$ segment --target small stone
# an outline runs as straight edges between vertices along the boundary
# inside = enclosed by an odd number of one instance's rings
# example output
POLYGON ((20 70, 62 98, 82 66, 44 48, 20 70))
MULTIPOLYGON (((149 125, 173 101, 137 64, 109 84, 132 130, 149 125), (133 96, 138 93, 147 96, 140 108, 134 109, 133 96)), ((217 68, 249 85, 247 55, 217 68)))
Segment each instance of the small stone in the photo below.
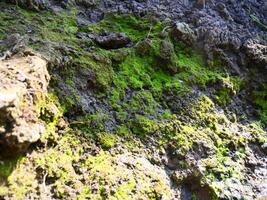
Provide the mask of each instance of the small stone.
POLYGON ((128 37, 123 33, 103 33, 95 38, 96 43, 100 46, 105 49, 117 49, 130 46, 131 41, 129 37, 128 37))
POLYGON ((146 39, 142 41, 137 44, 136 47, 137 52, 141 55, 145 55, 149 53, 152 47, 152 41, 150 39, 146 39))

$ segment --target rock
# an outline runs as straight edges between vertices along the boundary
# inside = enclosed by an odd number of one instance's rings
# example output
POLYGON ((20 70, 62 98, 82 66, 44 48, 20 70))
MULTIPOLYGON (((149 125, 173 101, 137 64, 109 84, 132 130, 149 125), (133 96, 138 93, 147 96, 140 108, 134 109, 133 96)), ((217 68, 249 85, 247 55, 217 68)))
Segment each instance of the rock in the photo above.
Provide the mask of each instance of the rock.
POLYGON ((206 3, 205 0, 197 0, 196 5, 200 8, 205 8, 206 3))
POLYGON ((214 28, 213 30, 209 30, 205 31, 202 34, 205 39, 206 46, 207 45, 211 47, 219 47, 225 49, 230 49, 234 51, 238 52, 242 44, 242 43, 238 37, 237 37, 229 31, 226 31, 220 28, 214 28))
POLYGON ((189 45, 191 45, 196 41, 196 37, 194 31, 190 28, 188 24, 183 22, 176 22, 174 25, 174 26, 171 31, 171 36, 177 41, 181 41, 189 45))
POLYGON ((261 147, 266 154, 267 154, 267 143, 264 143, 261 147))
POLYGON ((96 0, 75 0, 76 4, 82 6, 86 7, 84 8, 89 8, 95 6, 96 6, 98 1, 96 0))
POLYGON ((50 4, 49 1, 45 0, 8 0, 6 1, 23 7, 26 8, 33 10, 43 10, 48 8, 50 4))
POLYGON ((38 118, 39 116, 37 105, 39 101, 43 101, 46 97, 49 77, 46 67, 46 61, 37 55, 23 57, 15 56, 8 60, 0 61, 0 76, 2 77, 0 81, 0 148, 1 156, 8 156, 15 155, 26 150, 30 144, 37 141, 45 130, 43 122, 38 118))
POLYGON ((172 73, 177 73, 177 69, 178 69, 176 65, 176 56, 174 50, 174 48, 172 42, 166 39, 167 40, 163 40, 160 46, 160 51, 158 56, 159 60, 159 64, 160 62, 162 66, 163 64, 164 69, 166 70, 166 69, 172 73))
POLYGON ((217 9, 221 16, 227 20, 233 20, 231 17, 231 16, 228 11, 225 5, 226 4, 220 3, 217 4, 217 9))
POLYGON ((150 53, 150 51, 152 47, 152 41, 150 39, 146 39, 140 42, 136 45, 136 49, 139 54, 143 56, 150 53))
POLYGON ((27 35, 23 36, 17 33, 9 35, 6 39, 4 39, 1 43, 0 52, 3 51, 2 53, 3 55, 1 59, 0 57, 0 60, 3 60, 10 57, 14 54, 19 53, 26 53, 27 55, 27 45, 29 42, 29 38, 27 35))
POLYGON ((0 52, 2 55, 2 57, 0 57, 0 60, 2 60, 6 58, 11 56, 13 52, 11 52, 15 49, 13 48, 19 44, 22 39, 23 38, 19 35, 21 34, 16 33, 14 34, 12 34, 8 36, 3 40, 0 41, 0 52))
POLYGON ((10 48, 14 46, 19 43, 19 41, 23 38, 19 35, 21 34, 15 33, 10 35, 4 40, 3 41, 3 45, 4 45, 8 48, 10 48))
POLYGON ((244 45, 243 44, 247 56, 248 62, 252 62, 260 67, 266 67, 267 69, 267 46, 259 43, 257 41, 249 40, 245 42, 244 45))
POLYGON ((117 49, 129 46, 131 42, 130 38, 128 37, 123 33, 114 33, 110 32, 112 33, 104 33, 96 37, 95 40, 98 45, 105 49, 117 49))

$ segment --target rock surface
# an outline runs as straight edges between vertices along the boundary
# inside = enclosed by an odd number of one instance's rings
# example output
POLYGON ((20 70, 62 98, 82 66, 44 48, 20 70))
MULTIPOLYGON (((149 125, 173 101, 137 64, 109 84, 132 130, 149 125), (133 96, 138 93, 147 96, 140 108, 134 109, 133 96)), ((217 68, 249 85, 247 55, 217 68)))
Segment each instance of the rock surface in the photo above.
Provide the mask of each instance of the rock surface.
POLYGON ((0 76, 2 77, 0 81, 0 147, 2 156, 6 156, 15 155, 26 150, 30 144, 37 141, 45 130, 45 126, 39 119, 39 114, 37 110, 38 103, 45 100, 47 93, 47 88, 49 79, 49 75, 46 68, 46 61, 40 57, 35 55, 29 55, 27 56, 15 56, 7 60, 0 61, 0 76))
POLYGON ((106 49, 116 49, 124 47, 127 47, 130 43, 131 41, 129 37, 128 37, 123 33, 103 33, 102 35, 96 36, 95 41, 102 47, 106 49))
MULTIPOLYGON (((203 1, 164 1, 147 0, 119 1, 107 0, 45 1, 45 8, 42 1, 18 1, 20 6, 40 11, 36 12, 20 9, 12 5, 1 2, 0 25, 0 52, 10 50, 2 58, 9 58, 29 46, 42 54, 48 61, 48 67, 51 78, 50 89, 50 99, 37 107, 39 100, 31 89, 31 85, 36 85, 45 97, 47 83, 38 86, 35 77, 30 76, 30 87, 23 77, 8 70, 9 78, 5 75, 9 90, 3 88, 0 111, 0 146, 8 153, 12 154, 25 149, 42 135, 41 142, 37 143, 17 165, 11 169, 9 160, 0 162, 0 198, 9 199, 160 199, 244 199, 253 200, 267 195, 266 147, 267 138, 266 125, 267 121, 266 42, 266 2, 262 0, 228 1, 222 0, 206 2, 204 7, 203 1), (19 103, 21 94, 26 101, 27 113, 19 103), (51 102, 61 114, 56 115, 49 108, 51 102), (7 135, 13 135, 17 142, 13 146, 12 139, 7 135), (62 115, 68 120, 69 124, 64 123, 62 115), (28 128, 32 124, 33 130, 25 132, 28 128), (46 135, 41 129, 46 126, 46 135), (16 110, 22 111, 16 115, 16 110)), ((46 79, 46 70, 37 81, 46 79)), ((29 66, 25 63, 24 73, 35 74, 27 71, 29 66)))

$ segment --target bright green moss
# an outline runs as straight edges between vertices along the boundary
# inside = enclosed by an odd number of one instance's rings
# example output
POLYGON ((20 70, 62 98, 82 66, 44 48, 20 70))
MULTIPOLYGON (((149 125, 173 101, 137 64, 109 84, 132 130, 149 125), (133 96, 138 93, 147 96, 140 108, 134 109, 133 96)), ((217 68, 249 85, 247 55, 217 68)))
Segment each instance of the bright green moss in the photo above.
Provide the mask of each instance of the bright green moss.
POLYGON ((106 18, 98 23, 90 25, 86 27, 82 27, 84 31, 89 31, 100 32, 104 30, 105 31, 122 32, 129 36, 132 40, 136 42, 141 40, 145 38, 146 37, 151 37, 158 36, 158 35, 163 28, 163 27, 162 23, 158 22, 153 22, 147 18, 141 18, 135 17, 131 15, 117 15, 111 14, 107 16, 106 17, 106 18))
MULTIPOLYGON (((11 19, 13 16, 7 13, 0 13, 0 39, 13 31, 23 34, 27 32, 29 25, 33 30, 36 39, 69 45, 71 52, 66 53, 70 61, 58 71, 69 93, 67 98, 62 99, 62 107, 57 100, 51 96, 48 101, 43 102, 39 105, 40 116, 47 124, 47 133, 41 138, 44 143, 50 138, 56 146, 48 146, 45 152, 39 152, 35 154, 34 169, 29 170, 30 178, 23 179, 25 170, 23 166, 12 175, 9 182, 12 193, 18 191, 21 197, 32 190, 35 178, 35 169, 41 170, 52 182, 52 188, 58 198, 73 198, 72 194, 77 194, 78 199, 131 199, 136 196, 141 198, 156 199, 163 197, 170 199, 169 191, 159 178, 149 170, 137 171, 142 165, 143 159, 135 165, 135 174, 124 163, 123 157, 111 155, 106 151, 101 151, 94 156, 89 153, 95 143, 103 149, 107 150, 115 146, 118 141, 132 142, 130 146, 136 146, 136 140, 146 142, 145 138, 153 136, 161 148, 170 147, 182 158, 192 151, 203 148, 203 158, 207 151, 212 155, 203 161, 203 166, 208 168, 204 178, 214 185, 216 191, 223 190, 217 183, 235 179, 242 180, 241 172, 243 168, 229 156, 229 151, 235 151, 238 161, 242 162, 245 155, 245 146, 250 142, 265 143, 265 132, 259 127, 238 125, 235 120, 235 125, 240 127, 236 129, 234 140, 232 129, 226 116, 216 110, 216 104, 227 105, 235 94, 242 86, 242 82, 238 77, 228 77, 216 61, 207 64, 202 53, 184 45, 172 42, 167 35, 163 36, 162 31, 166 25, 162 23, 129 15, 108 15, 98 23, 78 28, 76 21, 77 11, 72 10, 55 13, 44 11, 37 13, 19 9, 15 20, 11 19), (80 130, 82 134, 76 132, 60 135, 56 134, 57 125, 61 116, 75 105, 81 106, 77 81, 81 81, 81 74, 85 74, 88 89, 97 96, 100 94, 107 98, 117 123, 119 124, 114 134, 108 132, 106 125, 111 121, 110 116, 101 112, 83 116, 76 116, 75 120, 70 121, 71 128, 80 130), (94 46, 93 53, 88 51, 88 47, 95 44, 91 41, 82 41, 75 36, 78 31, 99 33, 103 31, 123 32, 131 38, 136 47, 107 51, 94 46), (183 108, 179 119, 174 116, 170 110, 162 108, 165 103, 164 94, 178 95, 181 99, 184 94, 189 94, 193 86, 203 90, 208 86, 212 86, 219 81, 223 82, 221 88, 215 91, 218 100, 214 102, 208 97, 203 95, 189 102, 187 107, 183 108), (57 114, 52 116, 48 109, 53 104, 60 108, 57 114), (238 130, 251 133, 252 138, 245 138, 238 130), (147 49, 139 50, 145 40, 147 44, 147 49), (99 184, 93 193, 91 185, 95 183, 99 184), (107 187, 114 187, 114 191, 107 194, 107 187), (143 191, 136 190, 137 185, 142 185, 143 191), (81 179, 80 173, 85 171, 86 175, 81 179), (84 154, 86 148, 91 149, 84 154), (123 182, 118 187, 117 182, 123 182), (90 140, 94 141, 91 147, 90 140), (78 161, 79 167, 75 166, 78 161), (161 111, 157 113, 159 107, 161 111)), ((267 118, 266 94, 264 89, 255 93, 255 103, 259 108, 263 121, 267 118)), ((0 176, 8 177, 13 169, 14 165, 7 162, 0 165, 0 176)), ((187 162, 181 159, 179 165, 183 168, 188 168, 187 162)), ((31 46, 37 50, 43 46, 39 43, 35 43, 31 46)), ((133 161, 139 160, 135 156, 133 161)))
POLYGON ((149 91, 142 90, 133 95, 129 103, 125 109, 135 113, 142 112, 148 114, 152 114, 152 116, 155 112, 156 108, 158 104, 154 99, 152 95, 149 91))
POLYGON ((217 102, 221 105, 226 105, 230 103, 231 99, 230 94, 229 96, 229 91, 226 89, 225 88, 218 90, 216 93, 216 98, 217 102))
POLYGON ((75 120, 72 121, 70 125, 71 125, 72 128, 76 128, 84 132, 85 133, 94 133, 105 132, 105 121, 106 123, 109 119, 108 115, 105 114, 101 112, 97 112, 97 113, 90 115, 89 114, 84 116, 77 116, 75 120))
POLYGON ((145 117, 140 115, 137 115, 135 119, 130 122, 130 128, 134 134, 139 135, 137 136, 143 137, 147 135, 147 134, 151 134, 155 133, 155 132, 158 128, 158 124, 156 122, 145 117))
POLYGON ((243 86, 243 82, 239 77, 231 76, 233 77, 226 76, 228 77, 222 77, 217 81, 219 81, 221 86, 217 90, 215 93, 216 95, 216 100, 219 105, 225 106, 229 104, 231 100, 232 97, 236 95, 243 86))
POLYGON ((129 180, 127 183, 122 184, 116 191, 114 195, 115 198, 118 199, 131 200, 132 198, 129 194, 133 192, 136 186, 136 183, 134 179, 129 180))
POLYGON ((58 98, 54 93, 50 92, 44 99, 40 100, 36 106, 37 112, 39 114, 39 118, 45 122, 46 130, 41 136, 41 140, 44 141, 49 139, 51 140, 55 140, 58 136, 56 133, 56 127, 58 124, 60 120, 60 119, 65 111, 65 107, 61 106, 58 98))
POLYGON ((35 28, 37 32, 36 34, 43 39, 48 41, 57 42, 62 42, 70 44, 77 46, 77 39, 75 35, 77 33, 78 29, 76 18, 77 11, 76 10, 72 10, 62 11, 55 13, 48 11, 44 11, 36 13, 36 12, 21 9, 20 11, 21 15, 25 18, 25 21, 35 28))
POLYGON ((135 89, 140 89, 144 87, 149 87, 150 83, 149 76, 146 75, 148 75, 150 70, 153 70, 151 66, 151 58, 142 58, 132 53, 131 55, 127 57, 125 61, 118 66, 118 69, 116 75, 113 80, 114 85, 118 88, 124 89, 128 88, 135 89))
POLYGON ((109 133, 103 132, 99 132, 101 133, 97 133, 96 138, 97 136, 97 139, 99 142, 102 148, 106 150, 112 148, 116 143, 118 141, 118 137, 115 135, 109 133))
POLYGON ((90 174, 87 178, 89 179, 89 183, 97 182, 98 186, 93 193, 88 196, 92 199, 106 199, 110 200, 121 199, 132 199, 133 197, 146 199, 156 199, 160 196, 167 199, 171 199, 171 194, 169 189, 166 184, 166 181, 161 178, 158 174, 151 170, 148 170, 146 160, 138 157, 127 157, 118 155, 112 156, 107 152, 101 151, 95 156, 88 156, 87 160, 85 161, 83 169, 90 168, 90 174), (128 162, 134 163, 136 169, 134 173, 132 169, 130 169, 126 166, 128 162), (111 187, 113 191, 109 192, 111 187), (116 183, 120 182, 120 184, 116 183))
POLYGON ((130 129, 125 125, 121 125, 120 127, 119 125, 117 132, 116 133, 117 135, 122 137, 129 138, 132 136, 132 133, 130 129))
POLYGON ((7 161, 1 164, 1 171, 2 169, 6 173, 6 177, 0 177, 1 184, 0 189, 0 196, 3 197, 9 196, 10 198, 15 199, 21 200, 25 199, 26 195, 33 192, 36 187, 36 174, 31 164, 33 164, 26 158, 19 157, 11 161, 7 161))
POLYGON ((172 119, 174 116, 170 110, 167 110, 163 113, 162 118, 162 119, 169 120, 167 119, 172 119))
POLYGON ((199 87, 203 87, 213 82, 220 77, 220 73, 218 72, 213 71, 208 68, 200 53, 192 50, 189 51, 193 51, 189 54, 185 53, 184 54, 185 50, 179 49, 177 50, 178 56, 178 62, 180 74, 179 72, 176 77, 190 85, 196 85, 199 87))
MULTIPOLYGON (((83 152, 83 147, 80 141, 77 136, 79 134, 76 132, 69 132, 62 137, 58 138, 57 142, 57 146, 50 148, 46 151, 36 155, 36 157, 34 161, 36 166, 41 169, 46 173, 48 177, 54 177, 54 182, 55 194, 59 197, 67 197, 70 193, 67 185, 71 182, 77 180, 78 177, 74 169, 72 164, 78 161, 80 157, 83 152)), ((75 182, 72 186, 73 189, 76 190, 85 188, 80 182, 75 182)))

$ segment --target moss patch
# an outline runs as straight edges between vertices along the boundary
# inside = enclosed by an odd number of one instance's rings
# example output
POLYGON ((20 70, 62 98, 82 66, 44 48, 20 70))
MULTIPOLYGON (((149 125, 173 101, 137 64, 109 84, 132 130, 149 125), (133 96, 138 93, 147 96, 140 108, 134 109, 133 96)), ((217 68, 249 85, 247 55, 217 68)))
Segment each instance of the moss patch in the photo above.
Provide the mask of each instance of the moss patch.
POLYGON ((258 110, 258 114, 261 120, 265 127, 267 124, 267 84, 264 84, 262 88, 257 91, 254 92, 254 101, 256 105, 257 105, 259 109, 258 110))

